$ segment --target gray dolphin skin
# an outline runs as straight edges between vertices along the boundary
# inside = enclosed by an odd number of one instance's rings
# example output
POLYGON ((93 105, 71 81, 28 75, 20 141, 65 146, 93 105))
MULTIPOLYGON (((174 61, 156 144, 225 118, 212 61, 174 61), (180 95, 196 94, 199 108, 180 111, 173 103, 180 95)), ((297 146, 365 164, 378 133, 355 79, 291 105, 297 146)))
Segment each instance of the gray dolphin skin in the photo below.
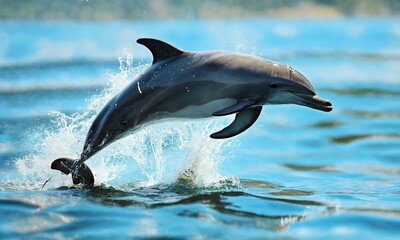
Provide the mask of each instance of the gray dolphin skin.
POLYGON ((211 138, 220 139, 232 137, 241 133, 254 124, 261 112, 263 105, 274 104, 296 104, 327 112, 332 111, 332 105, 328 100, 318 97, 312 85, 303 75, 289 66, 271 61, 255 56, 225 51, 190 52, 181 50, 167 43, 156 39, 143 38, 136 41, 147 47, 153 55, 152 65, 142 73, 130 84, 107 103, 94 120, 87 135, 82 154, 79 159, 63 158, 56 159, 51 165, 52 169, 59 170, 65 174, 72 174, 73 183, 93 186, 94 180, 92 172, 84 162, 98 152, 113 142, 153 122, 166 119, 181 118, 194 119, 235 114, 235 119, 230 125, 220 131, 210 134, 211 138))

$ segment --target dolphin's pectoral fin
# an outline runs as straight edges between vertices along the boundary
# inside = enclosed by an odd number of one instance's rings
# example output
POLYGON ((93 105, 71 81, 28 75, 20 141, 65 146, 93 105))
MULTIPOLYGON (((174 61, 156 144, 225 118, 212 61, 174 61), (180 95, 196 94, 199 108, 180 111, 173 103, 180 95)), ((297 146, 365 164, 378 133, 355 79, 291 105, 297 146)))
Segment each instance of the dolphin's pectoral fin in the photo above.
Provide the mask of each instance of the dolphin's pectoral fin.
POLYGON ((141 38, 137 40, 137 43, 141 44, 147 47, 151 52, 153 56, 153 64, 157 62, 171 57, 178 56, 184 53, 185 52, 165 42, 156 39, 146 38, 141 38))
POLYGON ((251 99, 243 99, 241 100, 240 100, 236 103, 235 104, 221 110, 216 112, 212 113, 213 116, 223 116, 228 115, 239 112, 247 108, 255 103, 255 101, 251 99))
POLYGON ((258 118, 261 112, 262 108, 261 106, 255 106, 257 107, 253 107, 247 108, 241 111, 236 114, 235 119, 230 125, 218 132, 214 133, 210 135, 211 138, 218 139, 229 138, 237 135, 241 133, 247 129, 254 124, 254 123, 258 118))
POLYGON ((66 158, 60 158, 55 160, 54 160, 51 165, 51 169, 59 170, 60 171, 67 175, 71 173, 72 173, 72 179, 74 184, 79 184, 81 183, 90 187, 92 187, 94 183, 94 177, 91 170, 90 169, 87 165, 78 161, 74 159, 66 158))

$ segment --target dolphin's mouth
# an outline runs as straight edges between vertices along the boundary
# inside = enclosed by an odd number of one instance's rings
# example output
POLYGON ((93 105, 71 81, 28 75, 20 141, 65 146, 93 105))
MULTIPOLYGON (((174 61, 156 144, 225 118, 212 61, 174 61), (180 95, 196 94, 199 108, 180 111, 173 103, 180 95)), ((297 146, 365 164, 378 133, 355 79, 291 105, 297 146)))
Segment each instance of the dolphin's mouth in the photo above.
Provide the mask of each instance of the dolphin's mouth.
POLYGON ((319 110, 323 111, 328 112, 332 111, 332 106, 331 102, 318 96, 314 94, 296 92, 288 91, 292 94, 297 97, 298 102, 295 103, 302 105, 319 110))

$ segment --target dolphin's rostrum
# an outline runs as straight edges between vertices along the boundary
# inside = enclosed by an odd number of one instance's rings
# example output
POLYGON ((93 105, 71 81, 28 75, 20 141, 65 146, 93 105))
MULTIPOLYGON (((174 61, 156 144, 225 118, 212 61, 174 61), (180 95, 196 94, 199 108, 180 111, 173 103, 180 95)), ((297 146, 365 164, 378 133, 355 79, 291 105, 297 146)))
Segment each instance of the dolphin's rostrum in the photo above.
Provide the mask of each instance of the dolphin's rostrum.
POLYGON ((145 124, 168 118, 201 118, 236 114, 234 120, 230 125, 218 132, 211 134, 211 138, 219 139, 232 137, 244 131, 252 125, 260 115, 263 105, 274 104, 297 104, 328 112, 332 110, 332 106, 330 102, 317 96, 313 87, 303 75, 289 66, 274 62, 255 56, 225 51, 188 52, 176 48, 167 43, 156 39, 143 38, 136 41, 147 47, 153 55, 153 61, 152 65, 123 90, 109 101, 96 117, 89 130, 80 159, 60 158, 52 162, 51 168, 59 170, 66 174, 72 173, 73 184, 80 183, 91 186, 95 183, 92 172, 84 162, 93 155, 113 142, 135 131, 145 124))

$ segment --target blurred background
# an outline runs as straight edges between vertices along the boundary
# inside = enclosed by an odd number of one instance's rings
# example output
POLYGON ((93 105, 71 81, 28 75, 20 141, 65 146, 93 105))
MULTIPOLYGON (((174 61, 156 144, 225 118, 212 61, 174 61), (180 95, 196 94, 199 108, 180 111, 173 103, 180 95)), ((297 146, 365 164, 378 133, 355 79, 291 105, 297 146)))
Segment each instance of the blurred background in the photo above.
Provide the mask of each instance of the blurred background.
MULTIPOLYGON (((190 1, 178 0, 156 0, 152 1, 136 0, 129 1, 119 0, 72 0, 68 1, 58 0, 51 1, 41 0, 21 0, 17 1, 9 0, 0 0, 0 19, 3 23, 0 29, 0 36, 2 43, 0 47, 0 66, 30 62, 56 60, 89 59, 99 61, 109 61, 118 57, 124 52, 137 52, 136 58, 147 53, 140 48, 135 50, 134 41, 141 36, 165 37, 168 32, 175 34, 179 45, 181 38, 187 42, 186 46, 196 50, 203 49, 198 42, 203 42, 200 38, 188 37, 184 30, 195 27, 183 23, 199 20, 206 24, 212 21, 230 20, 234 23, 243 20, 267 19, 274 20, 284 19, 288 20, 305 19, 314 22, 338 19, 371 18, 383 18, 400 16, 400 0, 302 0, 298 1, 292 0, 254 0, 244 1, 232 0, 210 1, 194 0, 190 1), (161 24, 170 21, 178 21, 177 25, 164 25, 156 28, 148 23, 152 21, 161 24), (32 21, 46 22, 39 30, 36 25, 31 26, 32 21), (77 29, 72 28, 73 22, 82 22, 81 27, 77 29), (23 29, 13 28, 13 24, 24 27, 23 29), (100 22, 95 27, 90 24, 94 22, 100 22), (79 48, 72 44, 79 41, 79 48), (51 24, 57 22, 62 24, 55 26, 51 24)), ((235 33, 222 38, 223 44, 219 41, 213 43, 215 47, 226 47, 226 44, 236 44, 236 48, 241 45, 245 46, 254 45, 251 41, 260 34, 254 33, 249 35, 241 34, 242 28, 235 33)), ((219 24, 213 24, 205 29, 197 26, 199 34, 206 37, 210 34, 216 34, 224 29, 217 29, 219 24)), ((278 30, 281 35, 294 35, 295 30, 283 27, 278 30)), ((361 28, 356 26, 351 30, 353 35, 359 34, 361 28)), ((265 24, 262 28, 270 28, 265 24)))
POLYGON ((400 131, 400 0, 221 0, 217 1, 205 0, 0 0, 0 216, 0 238, 74 238, 78 236, 101 237, 208 238, 265 238, 336 239, 342 237, 349 239, 397 239, 400 234, 400 131), (88 163, 96 174, 97 188, 83 191, 58 187, 70 185, 71 179, 49 169, 50 161, 61 156, 78 156, 93 118, 103 105, 151 63, 151 53, 144 47, 134 42, 141 37, 159 38, 185 50, 196 51, 222 49, 252 54, 290 65, 308 77, 319 95, 332 101, 334 111, 327 113, 296 106, 266 106, 255 125, 229 142, 212 142, 207 134, 213 131, 204 119, 198 122, 200 130, 191 138, 177 128, 173 134, 166 132, 169 128, 148 127, 138 135, 127 137, 103 151, 88 163), (181 185, 176 177, 186 165, 175 163, 182 160, 202 161, 192 182, 181 185), (184 150, 172 144, 186 140, 184 150), (42 190, 43 183, 52 177, 46 188, 42 190), (137 182, 147 182, 146 187, 137 186, 137 182), (144 134, 146 141, 135 141, 144 134))
POLYGON ((139 0, 123 1, 125 0, 72 0, 68 1, 56 0, 52 1, 40 0, 21 0, 17 1, 9 0, 1 0, 0 18, 5 19, 31 19, 42 20, 46 19, 61 20, 101 20, 103 21, 121 19, 131 20, 142 19, 184 19, 197 18, 204 19, 227 18, 263 18, 267 17, 282 18, 295 18, 299 17, 318 18, 361 17, 394 16, 398 15, 400 10, 400 2, 396 0, 283 0, 250 0, 246 1, 234 0, 222 0, 218 1, 206 0, 155 0, 151 1, 139 0))

